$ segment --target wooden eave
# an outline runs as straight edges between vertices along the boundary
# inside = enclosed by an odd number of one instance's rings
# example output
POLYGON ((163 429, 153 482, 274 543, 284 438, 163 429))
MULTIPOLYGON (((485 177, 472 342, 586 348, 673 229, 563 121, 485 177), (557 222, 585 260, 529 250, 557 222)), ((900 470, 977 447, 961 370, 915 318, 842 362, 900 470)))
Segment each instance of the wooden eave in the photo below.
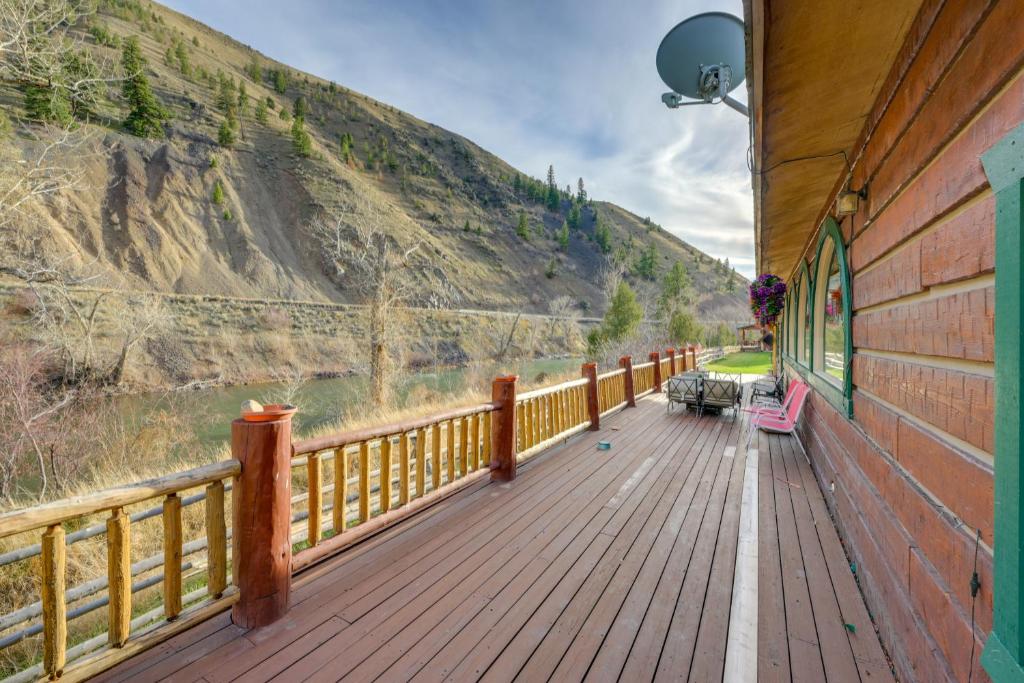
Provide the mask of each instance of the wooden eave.
POLYGON ((788 279, 822 221, 831 212, 835 194, 844 187, 870 113, 919 10, 922 0, 857 0, 819 0, 813 3, 796 0, 744 0, 747 46, 748 101, 751 105, 751 128, 756 260, 758 273, 771 272, 788 279))

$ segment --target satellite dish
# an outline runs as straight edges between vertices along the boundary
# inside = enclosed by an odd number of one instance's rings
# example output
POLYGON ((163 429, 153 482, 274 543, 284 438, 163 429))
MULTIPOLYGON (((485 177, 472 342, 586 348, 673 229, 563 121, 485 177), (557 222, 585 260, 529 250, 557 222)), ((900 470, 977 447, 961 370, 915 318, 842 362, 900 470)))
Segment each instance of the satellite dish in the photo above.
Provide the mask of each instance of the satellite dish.
POLYGON ((671 108, 693 104, 707 104, 723 102, 745 115, 749 114, 746 106, 727 94, 740 85, 745 77, 745 41, 743 21, 725 12, 708 12, 691 17, 676 25, 663 39, 657 51, 656 64, 659 75, 673 91, 662 95, 662 101, 671 108), (684 97, 697 101, 684 101, 684 97))

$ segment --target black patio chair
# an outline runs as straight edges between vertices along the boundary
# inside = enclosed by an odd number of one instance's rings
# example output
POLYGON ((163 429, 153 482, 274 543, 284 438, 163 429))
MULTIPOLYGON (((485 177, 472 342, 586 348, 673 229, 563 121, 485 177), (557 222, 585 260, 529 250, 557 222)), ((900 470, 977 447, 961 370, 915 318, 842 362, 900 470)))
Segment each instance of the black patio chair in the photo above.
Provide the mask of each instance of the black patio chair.
POLYGON ((667 411, 671 413, 674 403, 682 403, 688 406, 695 406, 699 409, 701 401, 701 395, 704 376, 694 372, 688 372, 669 378, 667 392, 668 404, 667 411))
POLYGON ((704 380, 703 386, 702 409, 713 408, 722 411, 729 409, 733 410, 733 419, 735 419, 735 414, 740 388, 740 376, 723 373, 718 373, 717 378, 704 380))

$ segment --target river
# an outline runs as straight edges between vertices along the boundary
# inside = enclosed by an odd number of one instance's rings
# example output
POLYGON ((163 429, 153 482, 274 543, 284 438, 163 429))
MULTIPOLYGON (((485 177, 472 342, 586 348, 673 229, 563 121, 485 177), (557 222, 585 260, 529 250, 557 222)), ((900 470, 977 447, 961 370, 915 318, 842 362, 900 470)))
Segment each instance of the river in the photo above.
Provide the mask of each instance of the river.
MULTIPOLYGON (((240 403, 251 398, 265 403, 281 401, 293 389, 291 402, 299 407, 294 430, 295 436, 301 437, 326 424, 337 423, 348 408, 366 400, 368 392, 368 377, 360 375, 333 378, 313 379, 302 382, 297 389, 284 383, 268 383, 214 387, 190 391, 117 397, 118 408, 126 414, 138 416, 173 401, 199 419, 194 421, 198 443, 204 447, 218 447, 229 442, 231 421, 239 415, 240 403)), ((457 395, 466 390, 468 383, 477 381, 482 377, 493 377, 510 370, 509 363, 501 366, 445 369, 437 372, 420 372, 409 375, 398 388, 398 400, 402 406, 412 397, 430 394, 457 395)), ((511 371, 520 375, 521 381, 533 383, 542 374, 557 375, 580 368, 581 358, 526 360, 511 366, 511 371)))

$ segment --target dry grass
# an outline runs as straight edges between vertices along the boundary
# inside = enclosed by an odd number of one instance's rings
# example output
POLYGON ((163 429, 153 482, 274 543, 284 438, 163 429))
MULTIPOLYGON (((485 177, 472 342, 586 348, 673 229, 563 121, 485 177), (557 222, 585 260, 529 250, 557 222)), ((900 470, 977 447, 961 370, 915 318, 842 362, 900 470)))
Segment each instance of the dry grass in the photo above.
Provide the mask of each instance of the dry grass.
MULTIPOLYGON (((74 495, 180 471, 229 457, 229 445, 208 453, 186 447, 189 438, 182 435, 183 425, 173 414, 165 413, 134 425, 111 419, 103 426, 105 451, 96 456, 86 478, 71 490, 74 495)), ((471 366, 465 392, 450 394, 420 388, 406 402, 406 407, 381 410, 365 407, 347 412, 339 424, 321 427, 313 435, 328 434, 425 416, 456 407, 490 401, 491 374, 480 366, 471 366)), ((39 599, 39 557, 35 557, 0 567, 0 614, 7 614, 39 599)), ((106 554, 105 535, 68 545, 67 584, 69 588, 106 575, 106 554)), ((132 563, 162 553, 162 519, 158 516, 132 524, 132 563)), ((41 654, 41 636, 35 636, 0 651, 0 675, 11 674, 38 661, 41 654)), ((107 614, 104 607, 69 623, 69 646, 105 631, 107 614)), ((205 538, 203 503, 183 508, 184 542, 205 538)), ((521 392, 575 378, 579 373, 573 372, 520 378, 521 392)), ((134 613, 140 614, 160 605, 160 583, 133 596, 134 613)), ((185 575, 191 588, 205 585, 206 552, 202 551, 188 558, 196 567, 185 575)), ((38 543, 40 533, 36 531, 0 540, 0 553, 38 543)), ((67 533, 104 522, 106 512, 73 520, 65 525, 67 533)), ((293 467, 293 496, 308 492, 305 467, 293 467)), ((161 504, 157 499, 128 508, 129 515, 161 504)), ((333 486, 333 467, 323 467, 323 486, 333 486)), ((105 596, 105 590, 69 605, 69 609, 105 596)), ((137 582, 161 572, 159 567, 134 578, 137 582)), ((374 451, 370 469, 379 469, 379 453, 374 451)), ((1 637, 37 621, 32 620, 1 633, 1 637)), ((307 510, 304 500, 293 507, 293 513, 307 510)), ((182 498, 201 490, 181 491, 182 498)), ((226 508, 230 523, 230 492, 226 508)), ((295 529, 305 528, 300 522, 295 529)))

